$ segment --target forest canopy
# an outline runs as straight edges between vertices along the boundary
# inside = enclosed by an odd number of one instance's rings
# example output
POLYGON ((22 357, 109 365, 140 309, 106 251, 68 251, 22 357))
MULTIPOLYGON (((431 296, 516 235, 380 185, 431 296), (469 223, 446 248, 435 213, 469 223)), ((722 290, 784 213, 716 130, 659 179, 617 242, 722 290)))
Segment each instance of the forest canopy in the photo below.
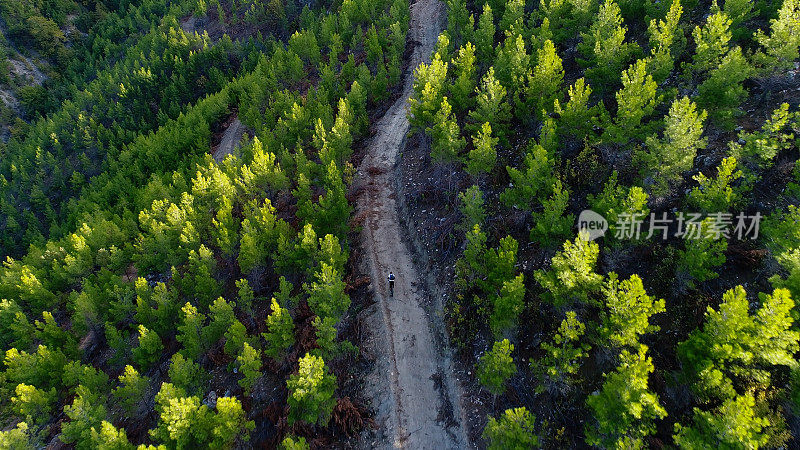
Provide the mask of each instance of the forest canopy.
POLYGON ((370 281, 357 267, 363 256, 357 237, 367 225, 352 199, 367 189, 357 168, 375 124, 394 101, 403 102, 411 130, 393 167, 403 225, 414 231, 403 245, 425 242, 415 262, 435 283, 445 311, 424 310, 445 325, 434 333, 454 351, 470 443, 481 448, 794 448, 800 435, 800 207, 800 0, 443 0, 446 18, 430 58, 412 68, 409 0, 0 0, 0 448, 38 448, 62 444, 79 449, 270 448, 348 447, 369 424, 376 405, 364 405, 360 373, 380 356, 361 352, 361 310, 370 306, 370 281), (604 221, 602 236, 581 225, 587 217, 604 221))

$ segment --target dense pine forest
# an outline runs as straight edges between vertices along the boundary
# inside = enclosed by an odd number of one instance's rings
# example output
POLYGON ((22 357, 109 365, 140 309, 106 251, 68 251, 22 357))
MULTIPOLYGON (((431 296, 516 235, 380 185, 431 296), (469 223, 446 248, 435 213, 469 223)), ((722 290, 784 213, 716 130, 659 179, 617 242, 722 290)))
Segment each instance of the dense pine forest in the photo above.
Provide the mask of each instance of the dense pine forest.
POLYGON ((367 134, 370 112, 392 95, 399 83, 410 9, 406 0, 325 2, 261 1, 25 2, 10 0, 1 4, 6 67, 23 58, 46 78, 41 84, 9 69, 5 86, 8 135, 0 153, 0 252, 5 260, 0 271, 0 336, 4 362, 0 374, 0 448, 39 448, 60 443, 80 448, 222 448, 284 445, 296 449, 313 442, 343 442, 368 420, 363 407, 342 393, 349 363, 358 357, 358 348, 337 336, 350 303, 347 283, 350 205, 345 193, 353 174, 352 147, 367 134), (233 117, 247 130, 231 156, 215 161, 211 154, 233 117))
POLYGON ((800 4, 796 0, 752 1, 543 0, 539 2, 447 0, 448 23, 430 63, 417 68, 410 113, 417 137, 403 164, 406 197, 442 283, 448 286, 447 320, 450 336, 464 365, 473 368, 468 404, 490 418, 469 431, 490 448, 741 448, 797 448, 800 431, 800 368, 798 364, 800 269, 800 162, 800 71, 800 4), (607 220, 605 236, 578 233, 587 209, 607 220))
MULTIPOLYGON (((461 428, 474 448, 795 448, 800 439, 800 206, 800 0, 443 0, 443 21, 413 11, 419 0, 0 0, 0 385, 0 449, 378 448, 406 446, 401 405, 430 403, 413 392, 366 394, 383 356, 367 338, 365 312, 382 306, 390 341, 399 325, 414 331, 413 319, 391 319, 392 306, 410 300, 361 268, 372 250, 361 241, 369 212, 359 202, 376 176, 396 177, 400 237, 423 279, 408 281, 442 302, 426 304, 422 322, 437 337, 437 355, 453 355, 452 371, 426 380, 442 392, 453 378, 453 398, 435 419, 454 436, 461 428), (378 121, 396 105, 411 128, 390 171, 360 164, 370 160, 378 121), (440 33, 433 53, 415 67, 413 22, 440 33), (397 418, 399 440, 380 435, 386 414, 397 418)), ((392 340, 392 365, 424 343, 392 340)))

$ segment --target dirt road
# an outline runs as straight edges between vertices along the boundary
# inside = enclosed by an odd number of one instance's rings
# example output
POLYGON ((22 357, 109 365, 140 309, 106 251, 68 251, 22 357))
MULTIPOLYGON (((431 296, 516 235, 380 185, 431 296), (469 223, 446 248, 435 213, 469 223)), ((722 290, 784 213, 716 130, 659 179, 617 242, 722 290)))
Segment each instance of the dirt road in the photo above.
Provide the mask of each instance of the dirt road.
POLYGON ((371 292, 376 303, 363 312, 362 321, 369 328, 364 351, 374 356, 376 363, 365 381, 368 396, 376 413, 377 435, 364 437, 363 447, 429 449, 464 448, 468 446, 462 423, 462 415, 457 386, 452 379, 449 354, 438 337, 443 332, 433 329, 435 309, 425 306, 438 304, 426 298, 425 278, 420 273, 406 239, 398 215, 396 181, 396 164, 410 126, 406 114, 406 101, 412 90, 413 69, 421 62, 429 60, 442 26, 446 8, 437 0, 419 0, 411 6, 410 39, 416 44, 408 71, 404 75, 404 93, 375 125, 375 134, 368 144, 367 154, 359 167, 356 179, 361 192, 357 199, 357 215, 364 218, 361 240, 364 270, 372 278, 371 292), (386 279, 390 269, 396 276, 395 295, 390 299, 386 279))
POLYGON ((236 116, 226 129, 218 146, 214 149, 212 149, 212 154, 214 159, 217 163, 221 162, 238 147, 245 131, 245 127, 236 116))

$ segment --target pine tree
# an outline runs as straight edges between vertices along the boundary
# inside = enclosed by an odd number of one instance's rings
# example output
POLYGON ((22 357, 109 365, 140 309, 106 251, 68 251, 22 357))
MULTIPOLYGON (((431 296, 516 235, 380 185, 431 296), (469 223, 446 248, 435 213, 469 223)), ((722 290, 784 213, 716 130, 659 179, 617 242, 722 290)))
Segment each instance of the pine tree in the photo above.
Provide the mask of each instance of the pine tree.
POLYGON ((62 387, 62 377, 67 361, 66 356, 58 349, 50 349, 46 346, 40 344, 35 353, 29 353, 12 348, 6 351, 4 360, 5 370, 5 380, 13 385, 23 383, 47 390, 54 387, 58 392, 62 387))
MULTIPOLYGON (((273 249, 280 229, 280 223, 275 216, 276 211, 269 199, 265 199, 262 206, 255 201, 249 202, 243 209, 244 218, 242 222, 238 262, 242 273, 249 273, 264 263, 273 249)), ((298 199, 299 205, 301 199, 298 199)))
POLYGON ((338 332, 335 326, 338 321, 336 318, 330 317, 321 318, 318 316, 313 319, 312 324, 315 330, 317 349, 314 349, 313 354, 322 358, 334 358, 339 352, 339 347, 336 341, 338 332))
POLYGON ((489 123, 497 136, 503 143, 508 131, 508 123, 510 119, 510 107, 506 99, 507 91, 494 76, 494 68, 491 66, 482 79, 481 84, 477 91, 476 105, 475 109, 470 112, 468 116, 471 123, 470 128, 476 131, 486 127, 484 124, 489 123))
MULTIPOLYGON (((739 142, 729 141, 730 154, 746 167, 748 172, 754 172, 758 169, 768 169, 774 164, 774 160, 780 151, 791 148, 794 134, 790 132, 792 127, 788 103, 784 103, 773 111, 772 115, 758 131, 748 132, 739 132, 739 142)), ((747 179, 758 175, 749 173, 747 179)), ((794 128, 798 128, 795 124, 794 128)))
POLYGON ((483 9, 478 21, 478 25, 474 35, 473 41, 476 47, 479 62, 484 63, 491 61, 494 55, 494 45, 495 32, 494 17, 492 9, 488 2, 484 4, 483 9))
POLYGON ((122 374, 118 377, 120 385, 112 391, 113 396, 119 401, 128 414, 134 413, 140 402, 143 400, 145 392, 150 381, 148 377, 142 376, 130 365, 126 365, 122 374))
POLYGON ((762 226, 767 248, 772 252, 779 263, 785 266, 792 266, 797 260, 800 255, 794 254, 797 247, 800 247, 800 229, 796 225, 800 219, 800 207, 793 205, 789 205, 786 211, 778 211, 770 215, 762 226))
POLYGON ((213 231, 215 243, 226 257, 232 257, 235 253, 237 241, 239 222, 233 216, 233 202, 228 197, 222 197, 221 201, 222 203, 212 222, 214 229, 213 231))
MULTIPOLYGON (((686 241, 685 249, 678 252, 677 269, 679 274, 688 278, 687 285, 691 288, 695 288, 695 282, 703 282, 714 279, 720 275, 714 270, 726 262, 725 253, 729 244, 723 235, 715 235, 714 219, 707 217, 698 225, 697 235, 686 241)), ((686 229, 687 234, 694 231, 686 229)))
POLYGON ((242 406, 241 402, 236 397, 222 397, 217 399, 216 408, 217 411, 212 420, 212 426, 211 433, 212 439, 209 447, 214 448, 231 448, 237 440, 244 441, 249 441, 249 434, 255 427, 254 421, 250 420, 246 420, 247 415, 242 406))
POLYGON ((253 348, 249 343, 245 342, 242 350, 236 359, 239 366, 239 370, 244 377, 237 382, 244 389, 245 395, 250 395, 253 386, 258 378, 262 375, 260 370, 262 365, 261 356, 261 352, 257 349, 253 348))
POLYGON ((592 126, 597 120, 597 108, 588 106, 589 101, 592 91, 591 87, 585 83, 584 78, 579 78, 568 90, 568 101, 562 106, 557 97, 554 101, 553 111, 559 116, 557 129, 560 137, 564 138, 568 136, 573 138, 578 141, 583 141, 589 135, 592 130, 592 126))
POLYGON ((132 450, 135 448, 129 441, 125 429, 121 428, 117 429, 114 425, 103 419, 99 428, 92 427, 91 432, 91 445, 98 450, 132 450))
POLYGON ((481 384, 489 390, 492 394, 497 395, 502 394, 505 390, 505 382, 518 371, 511 355, 514 349, 514 345, 509 342, 507 339, 493 343, 492 350, 484 354, 480 359, 477 369, 477 376, 481 384))
POLYGON ((304 288, 308 294, 308 303, 311 309, 316 315, 324 317, 333 317, 338 320, 342 315, 350 307, 350 298, 345 292, 346 285, 342 279, 341 274, 334 268, 328 264, 323 262, 314 276, 313 281, 309 284, 305 284, 304 288))
POLYGON ((557 307, 565 306, 576 301, 587 302, 592 294, 600 290, 602 280, 602 276, 596 273, 594 269, 599 255, 599 247, 595 242, 583 240, 580 236, 573 241, 566 241, 561 252, 556 253, 551 260, 551 268, 547 272, 541 269, 534 272, 534 277, 547 292, 545 297, 557 307))
POLYGON ((620 7, 612 0, 607 0, 601 5, 595 21, 586 33, 581 33, 582 43, 578 45, 578 49, 585 59, 578 61, 586 68, 586 76, 601 93, 608 92, 618 85, 618 78, 624 66, 639 49, 636 44, 625 43, 627 28, 623 26, 623 20, 620 14, 620 7))
POLYGON ((505 331, 511 329, 516 325, 518 317, 524 307, 525 288, 524 283, 524 274, 519 274, 514 278, 504 282, 499 295, 495 301, 489 322, 494 335, 498 337, 505 331))
POLYGON ((453 63, 456 68, 456 77, 452 84, 449 85, 449 91, 453 104, 454 112, 459 115, 464 113, 474 107, 474 99, 472 96, 476 89, 477 84, 476 75, 476 65, 475 46, 470 42, 466 42, 463 46, 459 48, 458 53, 453 63))
POLYGON ((232 304, 228 302, 223 298, 219 296, 210 307, 210 320, 207 326, 202 329, 202 341, 207 345, 212 345, 219 341, 235 320, 235 316, 232 304))
POLYGON ((439 55, 435 54, 429 66, 423 63, 416 68, 414 73, 413 94, 408 101, 411 126, 418 130, 423 130, 429 125, 434 123, 434 117, 440 106, 444 95, 444 84, 446 80, 448 68, 448 63, 441 60, 439 55))
POLYGON ((277 300, 273 297, 271 305, 271 312, 266 320, 268 331, 262 334, 267 343, 267 347, 265 354, 275 359, 295 343, 294 332, 294 323, 288 309, 281 307, 277 300))
POLYGON ((291 435, 287 435, 281 443, 279 447, 280 450, 310 450, 310 447, 303 436, 298 438, 291 435))
POLYGON ((605 297, 605 310, 602 315, 603 323, 599 333, 615 348, 636 347, 642 334, 657 332, 661 328, 650 324, 649 320, 652 315, 665 311, 665 303, 663 299, 656 299, 648 295, 645 291, 641 278, 635 274, 626 280, 619 281, 616 273, 610 272, 603 289, 605 297))
POLYGON ((724 2, 722 9, 729 18, 730 18, 733 38, 738 41, 749 38, 752 32, 741 26, 743 22, 750 20, 753 16, 753 3, 747 0, 728 0, 724 2))
POLYGON ((245 326, 240 322, 238 320, 234 319, 227 331, 224 334, 225 340, 224 349, 225 353, 232 358, 235 358, 241 351, 248 338, 245 326))
POLYGON ((177 326, 178 334, 176 338, 183 346, 182 353, 187 357, 191 359, 196 359, 205 352, 207 345, 206 341, 202 335, 203 326, 205 321, 205 316, 196 309, 192 304, 187 302, 182 309, 183 317, 183 323, 177 326))
MULTIPOLYGON (((506 88, 510 99, 516 98, 520 93, 526 80, 527 75, 530 71, 530 56, 527 52, 525 46, 525 42, 521 34, 508 35, 502 45, 498 45, 497 54, 494 64, 498 80, 502 86, 506 88)), ((517 117, 526 117, 523 115, 517 115, 517 117)))
POLYGON ((204 394, 203 388, 207 381, 207 375, 200 365, 189 359, 185 359, 180 353, 175 353, 172 357, 168 372, 171 383, 189 393, 200 395, 204 394))
POLYGON ((769 389, 771 369, 775 366, 797 367, 797 363, 792 356, 799 348, 800 333, 792 328, 794 321, 790 313, 795 304, 787 289, 777 289, 770 295, 760 294, 760 306, 754 315, 749 313, 749 302, 743 287, 738 286, 725 293, 717 311, 708 306, 705 316, 705 323, 702 330, 696 330, 678 348, 678 353, 683 363, 684 369, 696 393, 703 399, 716 398, 721 399, 732 398, 738 393, 754 388, 769 389))
POLYGON ((529 72, 522 104, 517 104, 516 116, 522 120, 532 111, 537 119, 542 120, 553 110, 554 104, 561 95, 561 86, 563 82, 564 72, 562 61, 558 55, 552 41, 546 39, 542 48, 538 50, 536 64, 532 72, 529 72))
MULTIPOLYGON (((546 377, 549 381, 557 386, 565 385, 570 386, 578 382, 576 375, 580 369, 581 359, 586 358, 591 347, 582 338, 586 331, 585 325, 577 319, 575 311, 567 311, 566 316, 562 321, 551 342, 542 342, 541 347, 546 354, 539 360, 530 359, 530 364, 532 371, 546 377)), ((541 385, 537 390, 542 390, 545 385, 541 385)))
POLYGON ((34 321, 35 329, 34 336, 45 345, 52 348, 59 348, 68 356, 73 358, 78 356, 78 352, 77 341, 73 335, 59 327, 50 311, 42 311, 43 321, 34 321))
POLYGON ((64 407, 64 413, 71 421, 62 424, 60 439, 65 443, 70 444, 74 443, 76 449, 88 449, 92 448, 92 428, 99 428, 103 420, 107 419, 107 409, 105 405, 105 399, 101 393, 91 391, 82 386, 78 386, 73 403, 64 407))
POLYGON ((778 19, 770 19, 771 32, 768 37, 761 29, 753 36, 763 49, 753 56, 767 74, 791 69, 800 55, 800 0, 784 0, 781 8, 778 13, 778 19))
MULTIPOLYGON (((623 187, 618 184, 618 174, 615 170, 604 186, 603 190, 598 196, 588 195, 587 199, 592 210, 602 215, 609 222, 609 231, 605 236, 616 237, 618 232, 622 236, 623 230, 619 228, 621 224, 629 220, 645 218, 649 213, 647 206, 648 196, 640 186, 623 187)), ((622 241, 611 241, 616 244, 622 241)))
POLYGON ((350 158, 352 151, 352 145, 353 139, 350 127, 350 123, 353 119, 349 106, 346 100, 340 98, 338 114, 330 131, 326 131, 321 119, 317 121, 315 137, 319 151, 320 161, 327 167, 332 161, 339 165, 341 165, 350 158))
MULTIPOLYGON (((319 249, 318 256, 319 262, 326 262, 340 272, 344 272, 346 264, 348 260, 348 253, 346 249, 343 249, 337 237, 327 233, 324 237, 319 239, 319 249)), ((286 278, 281 277, 279 297, 288 302, 291 289, 294 287, 284 279, 286 278)), ((309 271, 307 274, 311 274, 309 271)))
POLYGON ((5 431, 0 431, 0 448, 16 449, 23 450, 33 450, 37 448, 34 444, 34 440, 29 429, 29 425, 24 421, 16 424, 16 427, 5 431))
MULTIPOLYGON (((353 83, 349 92, 346 97, 348 104, 352 112, 352 118, 351 127, 354 137, 362 136, 367 130, 369 123, 367 115, 367 93, 365 88, 356 79, 353 83)), ((368 75, 369 72, 363 64, 362 66, 368 75)))
MULTIPOLYGON (((187 297, 197 299, 200 305, 207 306, 221 294, 221 288, 213 275, 216 266, 216 262, 213 252, 202 244, 197 251, 189 251, 188 266, 189 266, 181 287, 187 297)), ((158 306, 156 312, 160 327, 156 330, 163 333, 172 326, 172 321, 177 313, 177 303, 175 299, 177 293, 166 289, 166 285, 162 290, 157 284, 154 294, 154 300, 158 306)))
POLYGON ((497 247, 488 249, 485 255, 488 270, 487 279, 489 288, 484 291, 491 293, 496 296, 505 282, 513 279, 516 272, 517 255, 519 244, 512 236, 507 236, 501 239, 497 247))
POLYGON ((108 383, 109 379, 105 372, 97 369, 93 366, 83 364, 77 361, 71 361, 64 366, 64 372, 62 377, 63 385, 71 390, 79 385, 81 385, 93 392, 106 392, 108 389, 108 383))
POLYGON ((545 246, 568 237, 572 234, 571 228, 574 223, 574 214, 563 215, 568 208, 569 198, 569 191, 563 187, 561 180, 556 179, 552 187, 552 193, 550 197, 542 203, 543 211, 532 213, 534 226, 531 230, 530 235, 531 240, 545 246))
POLYGON ((653 124, 648 125, 643 123, 645 119, 652 115, 656 107, 661 103, 663 96, 657 94, 657 85, 652 76, 648 72, 646 60, 638 60, 622 73, 622 81, 623 87, 616 94, 618 108, 613 124, 607 128, 603 138, 619 144, 626 144, 632 139, 643 140, 651 131, 653 124))
POLYGON ((367 60, 372 66, 376 66, 384 59, 383 51, 379 40, 377 31, 374 24, 371 24, 367 32, 365 45, 367 54, 367 60))
POLYGON ((352 209, 347 200, 346 195, 347 190, 339 167, 333 162, 328 164, 325 174, 324 185, 326 192, 324 196, 320 197, 318 202, 314 207, 314 229, 321 234, 331 234, 343 240, 349 230, 347 225, 352 209))
POLYGON ((659 85, 664 82, 674 68, 674 64, 675 54, 680 54, 681 48, 684 40, 682 32, 679 27, 679 23, 683 10, 680 0, 673 0, 669 10, 664 20, 651 19, 648 30, 650 37, 651 54, 648 60, 648 72, 652 74, 653 78, 659 85))
POLYGON ((26 349, 30 346, 34 332, 33 326, 29 322, 25 314, 17 303, 12 300, 0 299, 0 349, 17 348, 26 349))
POLYGON ((705 213, 729 211, 731 207, 736 205, 741 195, 738 189, 734 189, 730 184, 742 177, 742 172, 737 169, 737 160, 733 157, 723 158, 723 160, 717 168, 717 177, 713 179, 708 178, 704 174, 700 173, 692 178, 699 184, 689 193, 688 200, 690 205, 705 213))
POLYGON ((674 440, 679 447, 685 449, 716 448, 749 448, 756 449, 766 445, 769 437, 762 431, 769 426, 769 420, 758 416, 755 409, 755 400, 752 394, 749 393, 727 399, 715 412, 706 412, 694 407, 693 425, 685 427, 679 424, 675 424, 675 431, 674 440))
POLYGON ((459 154, 466 145, 466 141, 461 135, 461 130, 453 114, 447 97, 443 97, 441 106, 434 116, 432 126, 426 129, 427 134, 431 137, 431 156, 434 161, 440 163, 448 163, 458 161, 459 154))
POLYGON ((56 392, 53 387, 48 391, 43 390, 27 384, 21 383, 15 387, 15 396, 11 397, 10 401, 14 412, 20 417, 24 418, 27 423, 40 424, 44 424, 49 420, 53 405, 57 398, 56 392))
POLYGON ((459 210, 462 216, 462 220, 459 226, 465 233, 473 229, 474 225, 483 226, 486 216, 483 193, 478 185, 473 185, 462 192, 458 194, 459 202, 459 210))
POLYGON ((333 396, 336 386, 336 377, 330 373, 323 359, 308 353, 299 360, 299 370, 297 374, 291 375, 287 381, 289 392, 288 403, 290 407, 288 421, 290 425, 299 420, 311 424, 327 425, 336 402, 333 396))
POLYGON ((488 450, 495 450, 535 448, 540 445, 539 437, 535 433, 535 416, 527 411, 526 407, 518 407, 520 408, 507 409, 498 420, 493 417, 489 417, 488 422, 483 432, 483 436, 488 442, 488 450))
POLYGON ((641 176, 652 178, 653 192, 659 194, 665 193, 671 184, 679 180, 683 172, 688 170, 692 167, 697 150, 705 148, 708 140, 701 138, 703 131, 703 123, 708 115, 703 111, 697 112, 695 105, 687 96, 674 101, 665 120, 664 136, 660 139, 655 136, 649 137, 646 141, 647 152, 637 153, 635 157, 639 160, 642 167, 641 176))
POLYGON ((255 297, 252 289, 246 279, 240 279, 235 282, 237 288, 238 294, 238 301, 237 303, 241 309, 243 311, 249 315, 253 315, 252 303, 255 297))
POLYGON ((732 125, 733 118, 739 113, 738 108, 747 93, 741 83, 751 76, 753 70, 743 55, 740 47, 730 48, 729 44, 731 37, 730 27, 731 21, 724 12, 718 11, 709 16, 703 28, 696 27, 693 34, 696 44, 696 50, 691 66, 696 75, 700 76, 705 79, 698 88, 697 103, 702 107, 708 109, 711 115, 722 125, 727 127, 732 125))
MULTIPOLYGON (((207 446, 212 432, 213 414, 206 405, 202 404, 197 396, 186 397, 180 388, 175 388, 168 383, 164 383, 156 397, 156 409, 159 413, 159 420, 157 428, 150 430, 150 435, 158 442, 165 442, 176 448, 194 448, 207 446)), ((216 399, 218 403, 225 398, 216 399)))
POLYGON ((651 359, 645 355, 647 347, 641 344, 636 353, 630 353, 624 349, 620 355, 620 363, 615 372, 605 375, 605 380, 601 391, 587 398, 587 404, 592 410, 596 423, 586 428, 586 440, 588 444, 605 448, 642 448, 644 444, 643 439, 656 432, 654 421, 665 417, 668 413, 660 404, 657 395, 648 389, 648 376, 654 369, 651 359))
POLYGON ((461 258, 456 263, 455 269, 456 279, 455 285, 461 296, 474 287, 483 285, 488 273, 486 258, 487 249, 486 242, 486 235, 482 231, 480 225, 475 224, 471 230, 467 232, 465 237, 466 243, 466 247, 461 258))
POLYGON ((154 331, 150 330, 142 325, 138 325, 138 347, 133 349, 133 359, 142 369, 147 370, 156 362, 161 358, 164 348, 160 336, 154 331))
POLYGON ((505 7, 500 24, 500 30, 501 30, 508 35, 518 34, 524 31, 524 22, 525 4, 524 0, 508 0, 505 2, 505 7))
POLYGON ((474 20, 471 16, 464 0, 446 0, 448 15, 448 24, 447 29, 448 33, 455 42, 466 42, 471 40, 473 30, 474 20))
POLYGON ((555 180, 553 174, 556 165, 554 156, 541 145, 533 144, 527 149, 523 168, 519 169, 507 166, 506 169, 509 174, 512 186, 507 188, 500 196, 500 200, 507 206, 527 210, 531 210, 537 199, 541 199, 549 192, 555 180))
POLYGON ((475 136, 473 136, 473 149, 469 151, 466 167, 466 171, 471 175, 476 176, 482 173, 491 173, 494 167, 496 161, 497 155, 495 148, 499 139, 492 136, 492 128, 489 122, 485 122, 475 136))
POLYGON ((274 192, 289 187, 289 180, 285 173, 283 172, 275 154, 268 151, 264 144, 255 136, 252 143, 252 159, 250 163, 242 167, 240 179, 237 179, 237 183, 251 196, 263 191, 274 192))
POLYGON ((731 22, 727 15, 718 9, 714 14, 709 15, 703 28, 696 26, 693 32, 696 48, 692 63, 692 68, 696 73, 701 74, 709 71, 719 66, 724 56, 728 53, 731 36, 730 28, 731 22))
POLYGON ((747 96, 747 91, 741 84, 752 75, 753 70, 738 46, 724 56, 718 67, 710 72, 709 76, 698 88, 697 102, 700 106, 708 109, 710 113, 722 126, 729 128, 733 126, 733 119, 741 114, 740 105, 747 96))

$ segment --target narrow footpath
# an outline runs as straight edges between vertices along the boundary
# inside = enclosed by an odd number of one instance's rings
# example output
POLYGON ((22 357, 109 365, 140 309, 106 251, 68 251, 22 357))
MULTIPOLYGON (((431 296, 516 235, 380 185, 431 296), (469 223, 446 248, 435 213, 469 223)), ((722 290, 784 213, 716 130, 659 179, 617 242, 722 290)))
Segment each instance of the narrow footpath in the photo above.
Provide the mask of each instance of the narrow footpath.
POLYGON ((360 237, 363 271, 371 276, 370 291, 376 302, 362 313, 361 321, 368 330, 364 351, 375 359, 374 368, 365 380, 367 398, 372 399, 377 432, 363 439, 362 446, 366 448, 459 449, 468 447, 457 386, 453 379, 449 354, 437 337, 444 333, 432 328, 436 322, 428 314, 441 313, 426 311, 425 305, 437 303, 428 301, 424 277, 405 238, 405 231, 398 216, 397 163, 408 132, 407 101, 412 91, 413 71, 421 62, 429 60, 444 22, 445 6, 437 0, 417 0, 411 7, 410 40, 415 44, 409 67, 404 76, 403 94, 374 125, 375 135, 368 143, 367 153, 357 171, 356 184, 359 188, 356 203, 356 215, 363 218, 363 227, 360 237), (396 277, 394 298, 390 297, 386 277, 391 269, 396 277))

